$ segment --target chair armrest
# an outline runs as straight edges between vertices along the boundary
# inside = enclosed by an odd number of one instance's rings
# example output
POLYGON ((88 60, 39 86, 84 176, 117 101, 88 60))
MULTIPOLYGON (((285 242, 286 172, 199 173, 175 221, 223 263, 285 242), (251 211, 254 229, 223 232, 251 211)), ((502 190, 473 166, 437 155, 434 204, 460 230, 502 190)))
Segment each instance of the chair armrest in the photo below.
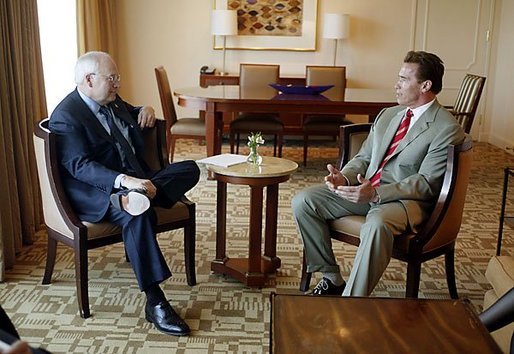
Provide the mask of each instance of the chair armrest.
POLYGON ((496 302, 478 316, 487 329, 492 332, 505 326, 513 322, 514 315, 514 287, 505 294, 496 302))
POLYGON ((168 162, 166 143, 166 121, 158 118, 156 121, 155 126, 151 128, 145 128, 143 131, 143 135, 145 143, 144 159, 147 165, 153 170, 161 170, 168 162))

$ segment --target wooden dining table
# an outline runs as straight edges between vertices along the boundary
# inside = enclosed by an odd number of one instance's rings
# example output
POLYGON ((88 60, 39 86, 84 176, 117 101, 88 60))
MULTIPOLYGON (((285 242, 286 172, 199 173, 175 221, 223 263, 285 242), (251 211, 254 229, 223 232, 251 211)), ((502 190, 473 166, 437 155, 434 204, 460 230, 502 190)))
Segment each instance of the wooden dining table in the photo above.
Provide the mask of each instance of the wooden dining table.
MULTIPOLYGON (((268 90, 255 89, 250 93, 241 95, 239 85, 220 85, 218 86, 180 88, 175 90, 174 94, 178 101, 179 106, 204 112, 206 127, 206 139, 207 157, 221 153, 223 122, 223 114, 228 112, 283 113, 314 114, 346 114, 367 115, 369 122, 373 120, 383 108, 397 105, 394 89, 378 89, 346 88, 343 100, 331 97, 330 90, 318 95, 304 95, 282 94, 277 91, 276 94, 270 94, 268 90)), ((285 129, 284 134, 289 133, 285 129)))

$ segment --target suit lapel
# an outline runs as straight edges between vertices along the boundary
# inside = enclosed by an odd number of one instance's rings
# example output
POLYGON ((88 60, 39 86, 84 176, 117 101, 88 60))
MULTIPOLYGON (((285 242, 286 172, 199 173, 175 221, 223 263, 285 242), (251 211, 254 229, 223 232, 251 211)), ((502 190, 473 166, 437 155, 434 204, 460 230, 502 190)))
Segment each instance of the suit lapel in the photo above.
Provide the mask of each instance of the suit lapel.
POLYGON ((405 113, 405 109, 396 114, 391 120, 385 132, 384 133, 381 145, 378 151, 379 153, 379 157, 377 166, 380 165, 384 158, 394 137, 402 119, 405 113))
POLYGON ((121 109, 121 107, 117 100, 115 101, 109 105, 113 111, 116 117, 120 119, 129 126, 130 129, 134 128, 135 124, 137 124, 126 110, 121 109))
POLYGON ((138 128, 138 124, 126 108, 126 107, 122 100, 118 96, 115 101, 110 104, 109 105, 113 111, 114 114, 128 126, 132 145, 136 151, 136 155, 142 152, 144 145, 142 131, 138 128))
POLYGON ((75 94, 73 98, 76 103, 77 107, 79 107, 80 112, 79 112, 82 117, 84 124, 90 129, 103 138, 110 141, 114 143, 111 137, 99 121, 95 114, 91 111, 87 105, 82 99, 76 88, 75 94))
POLYGON ((410 129, 402 140, 399 144, 392 156, 392 157, 400 153, 404 149, 412 142, 420 136, 423 132, 429 128, 429 124, 433 122, 435 118, 437 112, 441 107, 437 101, 436 101, 424 112, 410 129))

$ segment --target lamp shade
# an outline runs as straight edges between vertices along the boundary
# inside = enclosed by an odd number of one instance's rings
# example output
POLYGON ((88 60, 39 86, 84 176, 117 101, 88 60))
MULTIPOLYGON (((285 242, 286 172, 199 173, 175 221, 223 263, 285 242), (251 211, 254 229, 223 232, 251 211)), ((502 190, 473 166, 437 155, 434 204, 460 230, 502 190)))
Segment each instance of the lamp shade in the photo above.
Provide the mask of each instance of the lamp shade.
POLYGON ((211 33, 214 35, 237 35, 237 12, 234 10, 213 10, 211 20, 211 33))
POLYGON ((349 15, 345 14, 340 14, 326 13, 324 17, 323 38, 332 39, 343 39, 349 37, 349 15))

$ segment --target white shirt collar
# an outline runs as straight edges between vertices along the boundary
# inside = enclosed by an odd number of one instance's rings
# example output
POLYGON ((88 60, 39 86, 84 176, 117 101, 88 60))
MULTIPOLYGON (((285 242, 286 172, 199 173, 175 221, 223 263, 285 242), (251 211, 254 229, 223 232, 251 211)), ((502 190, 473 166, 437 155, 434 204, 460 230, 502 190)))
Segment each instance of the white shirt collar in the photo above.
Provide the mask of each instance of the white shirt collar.
POLYGON ((427 103, 416 108, 413 108, 407 107, 407 111, 409 108, 413 113, 413 115, 410 122, 409 128, 413 126, 413 125, 426 110, 435 102, 435 97, 433 100, 427 103))

